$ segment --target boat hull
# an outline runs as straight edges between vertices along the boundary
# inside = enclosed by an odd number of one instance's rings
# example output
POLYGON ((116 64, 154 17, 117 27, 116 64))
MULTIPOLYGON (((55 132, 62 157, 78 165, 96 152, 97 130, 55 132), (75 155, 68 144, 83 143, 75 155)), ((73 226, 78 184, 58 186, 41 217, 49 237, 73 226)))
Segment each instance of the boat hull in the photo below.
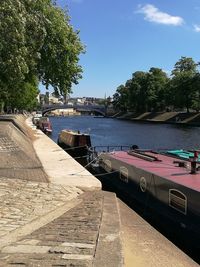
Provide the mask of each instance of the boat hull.
MULTIPOLYGON (((102 173, 106 173, 106 178, 114 185, 118 186, 128 198, 136 199, 141 204, 144 211, 147 212, 151 212, 151 215, 155 215, 161 218, 165 218, 173 224, 178 229, 185 234, 189 234, 191 244, 196 247, 200 247, 199 243, 200 237, 200 203, 199 199, 200 195, 199 191, 167 178, 160 175, 153 169, 150 171, 142 167, 142 164, 137 165, 137 162, 143 160, 137 159, 135 165, 121 161, 120 157, 116 158, 112 155, 108 153, 100 155, 99 166, 99 171, 102 173)), ((162 168, 157 162, 156 168, 162 168)), ((185 171, 183 168, 181 172, 185 171)), ((144 165, 145 167, 145 160, 144 165)))
POLYGON ((57 144, 63 149, 70 155, 75 158, 84 157, 88 155, 88 147, 86 146, 78 147, 67 145, 67 144, 63 142, 58 139, 57 144))
POLYGON ((91 145, 91 143, 90 136, 87 134, 83 134, 78 131, 64 130, 62 130, 59 135, 58 137, 57 144, 62 148, 69 154, 73 157, 77 159, 85 159, 83 164, 87 161, 86 158, 88 155, 88 150, 91 145))

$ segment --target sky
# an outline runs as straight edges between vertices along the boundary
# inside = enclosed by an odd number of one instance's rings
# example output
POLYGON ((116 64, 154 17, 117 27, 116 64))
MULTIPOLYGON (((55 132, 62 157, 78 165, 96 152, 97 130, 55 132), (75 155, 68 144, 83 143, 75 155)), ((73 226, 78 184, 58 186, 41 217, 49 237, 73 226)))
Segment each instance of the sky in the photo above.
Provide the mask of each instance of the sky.
POLYGON ((80 37, 81 41, 86 47, 86 53, 80 56, 79 64, 83 67, 83 77, 78 84, 72 87, 73 92, 72 97, 103 97, 113 96, 118 86, 125 83, 132 75, 135 71, 148 71, 152 67, 160 68, 170 74, 175 64, 182 56, 187 57, 192 57, 195 62, 200 62, 200 0, 131 0, 57 0, 57 4, 63 8, 68 8, 71 19, 71 24, 75 30, 80 30, 80 37))

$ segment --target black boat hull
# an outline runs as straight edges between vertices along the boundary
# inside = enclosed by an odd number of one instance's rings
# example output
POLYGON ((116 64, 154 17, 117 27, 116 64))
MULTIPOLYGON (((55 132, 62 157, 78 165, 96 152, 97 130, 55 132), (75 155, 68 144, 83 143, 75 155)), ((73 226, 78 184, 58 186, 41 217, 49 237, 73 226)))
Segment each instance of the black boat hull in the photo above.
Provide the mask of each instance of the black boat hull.
POLYGON ((199 192, 195 191, 180 184, 176 183, 132 165, 123 162, 123 164, 118 160, 114 159, 107 154, 101 156, 99 163, 99 173, 106 173, 102 181, 102 182, 106 180, 114 186, 119 188, 127 198, 135 200, 141 205, 144 213, 151 213, 151 216, 157 216, 161 220, 165 220, 164 224, 170 222, 175 227, 168 230, 175 231, 180 230, 180 233, 190 238, 186 240, 193 246, 200 248, 200 205, 199 192), (107 161, 111 161, 112 168, 104 163, 107 161), (120 166, 122 166, 126 172, 120 171, 120 166))

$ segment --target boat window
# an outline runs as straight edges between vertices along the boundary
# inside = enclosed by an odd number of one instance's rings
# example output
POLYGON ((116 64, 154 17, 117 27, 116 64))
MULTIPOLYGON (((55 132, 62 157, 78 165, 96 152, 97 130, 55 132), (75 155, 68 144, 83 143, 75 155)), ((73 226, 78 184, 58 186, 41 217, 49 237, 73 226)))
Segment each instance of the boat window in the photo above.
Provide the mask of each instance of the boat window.
POLYGON ((169 192, 169 206, 170 206, 175 209, 186 215, 187 213, 187 197, 183 193, 178 190, 174 189, 170 189, 169 192))
POLYGON ((104 163, 105 166, 104 167, 107 172, 111 172, 112 170, 112 165, 110 160, 105 160, 104 163))
POLYGON ((122 166, 121 168, 120 166, 120 179, 125 182, 128 183, 128 169, 126 167, 122 166))
POLYGON ((147 188, 147 182, 145 177, 141 177, 140 180, 140 188, 142 192, 146 192, 147 188))

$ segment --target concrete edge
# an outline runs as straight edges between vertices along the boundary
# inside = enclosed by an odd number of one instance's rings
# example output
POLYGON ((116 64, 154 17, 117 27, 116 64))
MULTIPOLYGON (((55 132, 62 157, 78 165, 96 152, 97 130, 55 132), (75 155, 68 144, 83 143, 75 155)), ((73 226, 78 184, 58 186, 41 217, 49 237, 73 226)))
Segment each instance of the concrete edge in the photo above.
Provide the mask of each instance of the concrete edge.
POLYGON ((61 148, 52 140, 41 131, 35 128, 35 127, 32 123, 30 116, 26 121, 28 126, 35 130, 35 135, 36 139, 33 142, 33 146, 37 156, 42 164, 43 168, 49 179, 49 182, 52 183, 61 184, 69 186, 74 186, 81 189, 85 191, 101 190, 102 186, 100 181, 88 171, 61 148))
POLYGON ((120 214, 116 194, 109 192, 104 192, 104 198, 103 207, 102 220, 101 225, 99 231, 99 235, 95 254, 93 266, 96 267, 124 267, 124 253, 122 244, 121 233, 121 225, 120 214))

